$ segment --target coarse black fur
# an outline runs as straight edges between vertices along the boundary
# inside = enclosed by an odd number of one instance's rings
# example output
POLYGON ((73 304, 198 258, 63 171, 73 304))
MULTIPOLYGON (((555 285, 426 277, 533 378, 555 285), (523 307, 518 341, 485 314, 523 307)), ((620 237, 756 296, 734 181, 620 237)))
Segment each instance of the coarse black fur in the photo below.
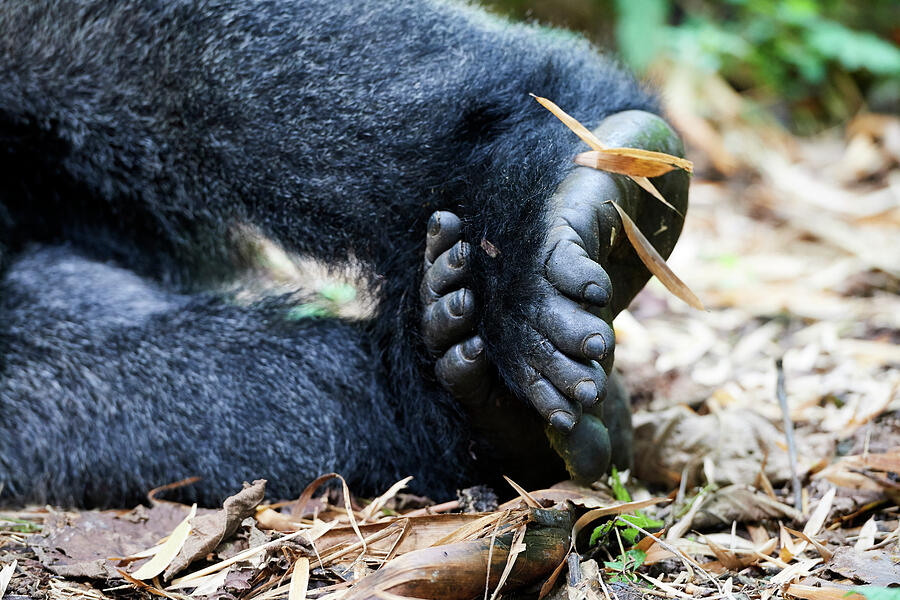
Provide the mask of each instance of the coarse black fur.
POLYGON ((0 252, 8 267, 0 300, 0 502, 42 501, 102 505, 133 500, 152 485, 200 474, 199 499, 213 503, 247 478, 268 477, 273 496, 293 495, 320 472, 339 470, 360 493, 374 492, 406 474, 416 475, 416 490, 442 497, 499 466, 471 459, 466 421, 453 400, 435 384, 420 338, 418 294, 426 219, 435 209, 451 209, 465 219, 465 238, 477 246, 484 238, 501 252, 496 258, 474 253, 472 286, 480 303, 480 328, 489 356, 501 365, 512 343, 503 334, 535 295, 536 252, 546 234, 545 203, 571 167, 580 142, 526 94, 549 96, 591 128, 608 114, 630 109, 657 111, 656 100, 615 64, 573 34, 505 22, 470 6, 426 0, 172 0, 120 1, 5 0, 0 8, 0 252), (241 256, 230 232, 249 223, 290 250, 337 265, 352 259, 363 265, 379 299, 371 321, 290 320, 285 303, 274 300, 243 308, 199 292, 238 273, 241 256))

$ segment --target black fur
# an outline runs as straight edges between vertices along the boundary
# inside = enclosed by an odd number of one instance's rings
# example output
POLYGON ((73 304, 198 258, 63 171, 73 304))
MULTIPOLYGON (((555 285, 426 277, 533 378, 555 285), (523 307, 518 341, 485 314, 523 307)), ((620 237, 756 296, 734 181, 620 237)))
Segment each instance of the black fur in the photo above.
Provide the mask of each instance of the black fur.
POLYGON ((0 385, 0 476, 3 500, 106 504, 132 499, 149 487, 192 474, 204 475, 199 496, 212 503, 246 478, 268 476, 274 496, 295 494, 318 473, 337 469, 360 492, 374 491, 409 473, 417 476, 417 490, 441 496, 499 466, 473 463, 467 450, 470 435, 455 403, 435 384, 419 335, 418 289, 426 219, 436 209, 451 209, 465 219, 465 238, 476 246, 485 238, 501 251, 496 259, 475 251, 473 290, 482 303, 480 328, 490 357, 503 359, 505 323, 521 317, 537 271, 537 251, 548 227, 542 217, 547 199, 571 167, 580 142, 526 94, 547 95, 591 127, 608 114, 628 109, 657 110, 653 97, 583 40, 563 32, 507 23, 470 6, 425 0, 143 1, 5 0, 0 5, 0 237, 11 268, 0 291, 2 362, 0 385), (379 299, 376 317, 364 324, 330 320, 290 321, 282 301, 243 308, 193 294, 238 272, 241 256, 230 232, 248 222, 293 251, 336 264, 353 258, 365 266, 379 299), (35 241, 66 246, 27 249, 35 241))

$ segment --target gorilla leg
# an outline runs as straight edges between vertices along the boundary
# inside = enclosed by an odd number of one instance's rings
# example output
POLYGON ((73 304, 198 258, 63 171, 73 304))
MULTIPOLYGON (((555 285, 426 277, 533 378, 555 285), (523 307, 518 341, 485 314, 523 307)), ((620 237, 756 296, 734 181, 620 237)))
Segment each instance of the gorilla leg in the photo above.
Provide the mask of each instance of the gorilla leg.
MULTIPOLYGON (((581 412, 601 399, 613 350, 607 316, 648 277, 619 235, 612 239, 605 199, 628 201, 639 226, 645 216, 677 233, 681 219, 642 211, 641 192, 623 179, 572 168, 581 143, 526 94, 549 96, 590 127, 628 110, 658 111, 655 97, 583 40, 537 27, 511 24, 459 3, 411 0, 319 0, 188 2, 5 0, 0 7, 0 139, 9 161, 0 161, 0 200, 22 239, 62 238, 89 245, 83 231, 102 229, 122 244, 125 264, 155 276, 195 284, 197 273, 234 260, 227 233, 235 225, 250 223, 291 250, 336 263, 351 255, 367 266, 381 298, 376 319, 358 334, 370 346, 393 413, 412 421, 430 416, 419 411, 422 382, 433 367, 423 351, 418 294, 422 246, 420 232, 434 209, 451 209, 463 218, 462 237, 472 247, 470 289, 485 351, 510 389, 562 432, 574 430, 581 412), (584 250, 576 277, 558 272, 555 247, 584 250), (602 266, 609 272, 613 291, 599 273, 602 266), (588 362, 601 358, 605 369, 588 362)), ((613 118, 608 143, 631 121, 613 118)))
MULTIPOLYGON (((578 418, 544 381, 557 369, 551 365, 536 387, 522 383, 530 372, 521 349, 534 343, 527 314, 541 312, 541 321, 567 321, 569 305, 549 293, 542 272, 542 245, 554 224, 553 193, 571 169, 580 142, 527 96, 530 91, 553 98, 591 127, 608 115, 630 109, 657 110, 655 98, 613 62, 599 55, 585 40, 538 27, 512 24, 461 3, 411 0, 323 0, 184 2, 99 0, 67 4, 52 0, 6 0, 0 4, 0 134, 6 154, 19 159, 0 163, 11 193, 0 192, 22 235, 60 237, 90 245, 77 224, 86 223, 139 243, 122 245, 122 261, 157 277, 195 283, 199 271, 220 269, 235 256, 226 234, 233 225, 250 222, 291 250, 334 263, 352 256, 368 266, 383 300, 372 332, 397 383, 421 377, 422 357, 417 298, 422 228, 436 208, 452 209, 465 219, 464 238, 477 249, 484 238, 501 252, 493 260, 474 253, 472 290, 476 292, 488 350, 511 385, 564 430, 578 418)), ((612 342, 600 336, 585 348, 594 359, 612 342)), ((592 321, 571 322, 581 335, 596 328, 592 321)))
POLYGON ((139 501, 143 493, 157 485, 197 474, 204 480, 185 493, 212 505, 250 479, 266 477, 273 497, 295 496, 313 477, 332 470, 343 474, 357 493, 376 493, 387 483, 414 474, 414 489, 440 497, 450 496, 458 483, 477 481, 468 453, 469 435, 465 420, 453 404, 441 403, 445 395, 422 384, 403 412, 394 410, 378 353, 362 324, 334 319, 291 319, 288 299, 271 299, 245 308, 215 298, 172 294, 124 269, 85 258, 68 247, 44 247, 28 249, 13 262, 0 286, 0 349, 4 358, 0 375, 0 480, 4 485, 1 502, 35 502, 103 506, 139 501))

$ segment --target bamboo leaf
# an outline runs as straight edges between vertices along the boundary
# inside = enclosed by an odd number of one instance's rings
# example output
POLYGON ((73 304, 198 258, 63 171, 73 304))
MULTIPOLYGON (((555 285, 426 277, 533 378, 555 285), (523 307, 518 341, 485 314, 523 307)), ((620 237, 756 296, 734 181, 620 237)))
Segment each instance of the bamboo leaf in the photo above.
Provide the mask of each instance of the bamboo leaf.
POLYGON ((629 175, 652 177, 663 175, 675 169, 680 169, 693 173, 693 165, 690 161, 664 153, 635 148, 606 148, 608 149, 586 151, 575 156, 575 162, 580 165, 587 166, 597 169, 629 175))
POLYGON ((631 219, 620 206, 612 202, 622 221, 626 235, 643 263, 652 274, 656 276, 668 290, 689 305, 700 310, 705 310, 703 304, 684 282, 677 277, 652 245, 640 231, 631 219))
POLYGON ((290 582, 288 600, 306 600, 309 580, 309 559, 305 557, 301 557, 295 562, 290 582))
POLYGON ((550 100, 531 94, 538 102, 558 118, 580 138, 594 150, 576 155, 575 162, 584 166, 627 175, 641 187, 665 205, 683 217, 684 215, 668 202, 647 177, 653 175, 647 174, 668 168, 656 174, 663 174, 673 169, 667 167, 685 169, 688 173, 693 173, 693 163, 685 159, 662 153, 633 148, 607 148, 592 132, 550 100), (616 167, 598 166, 602 163, 616 167), (600 160, 600 155, 608 157, 600 160))
POLYGON ((13 575, 17 567, 17 560, 14 560, 0 570, 0 598, 2 598, 13 575))
POLYGON ((594 150, 601 150, 606 147, 594 134, 577 120, 569 115, 553 102, 545 98, 530 94, 538 102, 553 114, 594 150))
POLYGON ((182 522, 178 524, 169 536, 167 540, 153 556, 153 557, 130 576, 138 580, 145 580, 154 578, 165 570, 180 551, 191 531, 191 520, 196 514, 196 503, 191 508, 189 513, 182 522))
POLYGON ((684 218, 683 214, 663 197, 662 195, 648 178, 631 176, 631 179, 643 189, 649 193, 655 198, 675 212, 684 218))

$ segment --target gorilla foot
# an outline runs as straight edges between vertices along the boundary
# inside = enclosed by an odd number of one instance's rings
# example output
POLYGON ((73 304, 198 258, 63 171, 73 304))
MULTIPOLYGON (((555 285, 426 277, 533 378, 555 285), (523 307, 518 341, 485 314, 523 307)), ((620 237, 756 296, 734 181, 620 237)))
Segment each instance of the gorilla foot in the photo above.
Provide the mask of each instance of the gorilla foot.
POLYGON ((594 481, 606 473, 611 461, 622 469, 631 462, 631 430, 629 401, 621 386, 613 385, 606 403, 593 403, 574 427, 566 435, 542 425, 542 420, 509 393, 486 358, 481 337, 473 333, 476 322, 472 292, 464 287, 469 276, 469 244, 461 240, 459 218, 452 213, 441 211, 433 214, 429 223, 425 257, 425 271, 420 290, 423 306, 423 336, 429 349, 438 356, 434 371, 439 381, 466 408, 477 436, 491 442, 487 451, 492 460, 514 475, 516 467, 527 465, 528 475, 517 474, 516 480, 524 483, 529 475, 544 483, 554 476, 558 461, 548 450, 552 449, 561 458, 573 479, 586 483, 594 481), (605 423, 614 428, 611 433, 605 423))
MULTIPOLYGON (((534 298, 519 320, 503 324, 518 347, 503 350, 517 358, 502 365, 505 378, 562 434, 570 434, 584 411, 591 411, 605 397, 608 376, 611 371, 615 339, 611 323, 616 314, 624 309, 651 276, 625 238, 614 203, 626 211, 664 257, 670 253, 681 229, 687 201, 688 175, 677 171, 654 179, 654 183, 679 211, 673 211, 644 192, 629 178, 584 167, 574 167, 549 201, 546 213, 547 235, 538 255, 539 275, 534 298)), ((660 117, 643 111, 627 111, 608 116, 594 133, 610 147, 634 147, 680 155, 684 152, 679 138, 660 117)))
MULTIPOLYGON (((680 233, 687 204, 688 175, 678 170, 653 180, 658 189, 678 209, 676 213, 653 198, 626 177, 576 166, 549 200, 546 213, 547 236, 538 253, 539 269, 533 300, 528 301, 523 320, 503 320, 504 339, 513 341, 514 347, 504 347, 503 377, 516 395, 524 396, 552 430, 546 431, 553 447, 564 460, 574 479, 594 481, 613 464, 625 468, 631 463, 631 425, 627 395, 618 382, 610 381, 615 340, 611 324, 616 314, 624 309, 651 276, 624 236, 614 202, 626 211, 664 257, 670 253, 680 233)), ((466 283, 471 246, 461 239, 459 219, 451 213, 439 212, 431 217, 426 252, 426 271, 422 286, 424 336, 429 349, 441 354, 436 366, 438 380, 464 404, 477 407, 497 384, 485 353, 483 339, 474 333, 477 323, 491 318, 489 306, 483 315, 476 315, 475 298, 466 283)), ((594 133, 609 146, 637 147, 678 155, 684 154, 680 139, 659 116, 640 111, 627 111, 606 117, 594 133)))
POLYGON ((493 382, 481 337, 474 333, 477 322, 474 296, 471 290, 464 287, 470 275, 469 268, 470 245, 461 238, 461 219, 451 212, 437 211, 430 217, 426 239, 425 270, 419 293, 423 304, 423 335, 426 346, 432 352, 440 355, 436 363, 435 370, 438 381, 471 411, 478 409, 482 399, 488 395, 493 382))

